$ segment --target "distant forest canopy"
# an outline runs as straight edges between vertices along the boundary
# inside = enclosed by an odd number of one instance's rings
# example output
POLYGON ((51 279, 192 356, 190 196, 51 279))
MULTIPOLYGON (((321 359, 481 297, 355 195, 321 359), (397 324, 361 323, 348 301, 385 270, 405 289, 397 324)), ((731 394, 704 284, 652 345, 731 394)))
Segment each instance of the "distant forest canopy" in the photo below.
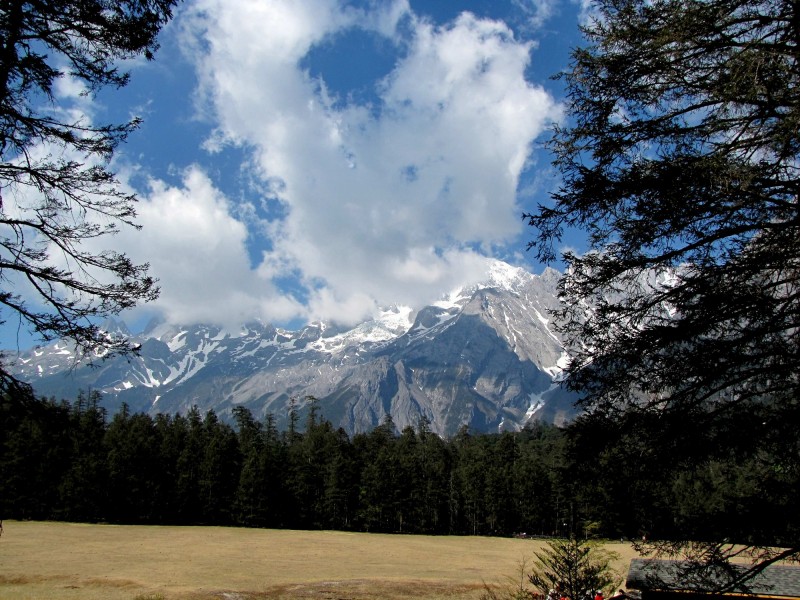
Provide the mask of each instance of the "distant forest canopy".
POLYGON ((705 539, 781 544, 780 533, 797 536, 799 516, 779 509, 782 503, 795 503, 796 481, 769 497, 745 484, 753 465, 725 456, 705 468, 680 473, 658 472, 645 461, 632 465, 624 452, 615 460, 615 441, 602 432, 580 424, 564 429, 539 422, 519 432, 474 435, 465 428, 447 441, 432 433, 426 420, 398 432, 390 417, 370 432, 349 436, 324 418, 314 399, 304 417, 292 409, 287 431, 278 431, 272 414, 259 423, 245 407, 234 408, 235 427, 221 421, 212 410, 202 416, 196 408, 183 415, 131 413, 125 406, 110 419, 99 403, 100 394, 82 394, 74 401, 0 399, 0 518, 154 524, 195 524, 433 534, 494 535, 530 535, 626 538, 646 536, 705 539), (754 512, 760 510, 765 520, 780 520, 780 528, 762 527, 754 512), (737 531, 744 517, 751 526, 747 533, 737 531))

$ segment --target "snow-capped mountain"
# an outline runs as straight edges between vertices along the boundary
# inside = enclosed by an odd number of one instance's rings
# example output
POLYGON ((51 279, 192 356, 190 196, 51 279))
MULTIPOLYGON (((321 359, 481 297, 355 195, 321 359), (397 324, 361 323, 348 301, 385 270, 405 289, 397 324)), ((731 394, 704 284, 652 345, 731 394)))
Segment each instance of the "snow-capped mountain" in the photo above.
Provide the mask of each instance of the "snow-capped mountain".
MULTIPOLYGON (((78 390, 101 390, 106 406, 113 411, 124 401, 134 410, 166 413, 183 412, 196 404, 201 411, 213 409, 223 417, 239 404, 248 407, 258 418, 272 412, 280 425, 285 421, 293 397, 301 410, 305 396, 316 396, 324 416, 350 433, 370 430, 390 414, 398 428, 416 424, 424 414, 437 434, 452 435, 464 424, 483 432, 519 428, 532 419, 561 423, 574 416, 574 397, 561 388, 557 379, 567 359, 557 334, 550 327, 548 310, 557 305, 556 286, 559 274, 550 268, 538 276, 500 262, 494 262, 484 283, 454 290, 435 303, 418 311, 396 306, 349 330, 318 322, 293 332, 253 322, 234 331, 203 325, 185 327, 154 323, 133 340, 140 345, 139 356, 111 358, 92 367, 76 365, 68 345, 62 342, 21 354, 13 370, 18 376, 31 382, 39 395, 73 398, 78 390)), ((104 328, 130 336, 123 325, 110 322, 104 328)))

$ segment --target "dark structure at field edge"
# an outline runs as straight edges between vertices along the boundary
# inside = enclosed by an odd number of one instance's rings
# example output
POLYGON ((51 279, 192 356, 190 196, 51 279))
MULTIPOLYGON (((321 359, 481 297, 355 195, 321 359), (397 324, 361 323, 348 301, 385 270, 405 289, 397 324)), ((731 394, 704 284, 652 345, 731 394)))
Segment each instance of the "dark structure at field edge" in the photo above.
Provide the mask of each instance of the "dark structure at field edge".
POLYGON ((632 559, 626 585, 629 590, 640 590, 642 600, 718 600, 731 597, 775 599, 785 600, 792 599, 800 599, 800 567, 783 565, 772 565, 767 567, 759 574, 745 582, 732 587, 731 585, 746 573, 747 567, 743 565, 729 565, 725 568, 721 567, 701 569, 689 562, 648 559, 632 559))

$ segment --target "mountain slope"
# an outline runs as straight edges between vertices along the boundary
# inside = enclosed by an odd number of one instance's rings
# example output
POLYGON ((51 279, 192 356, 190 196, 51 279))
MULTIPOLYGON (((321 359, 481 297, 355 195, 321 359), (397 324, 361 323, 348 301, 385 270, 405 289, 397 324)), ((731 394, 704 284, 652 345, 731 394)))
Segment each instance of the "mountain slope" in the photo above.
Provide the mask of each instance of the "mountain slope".
POLYGON ((389 413, 398 427, 415 426, 423 415, 430 421, 433 432, 452 436, 463 424, 483 432, 519 428, 532 418, 561 423, 574 416, 573 398, 556 383, 565 358, 558 336, 548 327, 548 310, 557 305, 555 288, 559 273, 547 269, 540 277, 495 261, 484 283, 455 291, 417 312, 397 306, 349 330, 317 323, 293 332, 254 322, 234 332, 203 325, 187 327, 153 324, 135 338, 142 345, 138 356, 109 359, 92 368, 80 364, 70 370, 74 358, 63 342, 20 355, 15 373, 31 382, 40 395, 71 398, 81 389, 99 389, 112 411, 125 401, 133 410, 170 413, 186 411, 193 405, 225 415, 236 405, 248 406, 257 417, 273 412, 279 424, 285 423, 291 398, 318 397, 324 416, 350 433, 370 430, 389 413))

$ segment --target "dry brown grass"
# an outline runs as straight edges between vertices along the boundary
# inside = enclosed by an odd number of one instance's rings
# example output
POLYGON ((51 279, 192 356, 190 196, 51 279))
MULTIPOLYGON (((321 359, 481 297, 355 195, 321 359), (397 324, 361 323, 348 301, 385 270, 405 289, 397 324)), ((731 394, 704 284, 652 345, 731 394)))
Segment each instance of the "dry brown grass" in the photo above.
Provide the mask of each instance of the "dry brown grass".
MULTIPOLYGON (((5 522, 5 533, 0 540, 0 598, 7 600, 37 599, 94 600, 254 600, 307 598, 353 600, 380 598, 403 600, 408 598, 447 599, 478 599, 484 582, 494 583, 515 572, 522 557, 530 557, 541 542, 506 538, 409 536, 320 531, 314 532, 205 527, 122 526, 31 522, 5 522)), ((625 573, 633 552, 627 544, 610 544, 621 556, 619 568, 625 573)))

